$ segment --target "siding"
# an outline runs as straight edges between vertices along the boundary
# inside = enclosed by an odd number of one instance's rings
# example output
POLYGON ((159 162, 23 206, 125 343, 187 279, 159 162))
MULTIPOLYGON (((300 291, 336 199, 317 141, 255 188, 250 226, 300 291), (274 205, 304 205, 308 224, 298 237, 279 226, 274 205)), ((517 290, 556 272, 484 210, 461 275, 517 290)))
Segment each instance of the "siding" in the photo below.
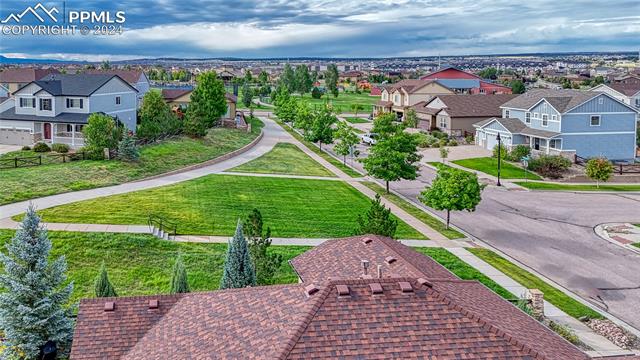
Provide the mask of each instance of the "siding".
POLYGON ((586 158, 603 156, 611 160, 632 160, 635 156, 635 134, 615 135, 609 135, 601 134, 596 136, 590 135, 562 135, 562 150, 575 150, 577 155, 586 158))
POLYGON ((89 104, 89 112, 102 112, 118 118, 129 130, 136 131, 136 118, 137 98, 136 93, 125 83, 115 77, 105 84, 90 97, 89 104), (115 100, 118 95, 121 99, 121 104, 117 105, 115 100))
POLYGON ((568 112, 569 113, 587 113, 610 112, 630 112, 631 110, 627 107, 612 99, 604 95, 599 95, 601 96, 596 97, 568 112), (599 104, 599 99, 603 99, 603 104, 599 104))
POLYGON ((564 114, 562 121, 562 133, 575 133, 586 132, 590 133, 609 132, 635 132, 635 114, 631 112, 627 114, 592 113, 601 116, 600 126, 590 126, 590 118, 591 114, 564 114))

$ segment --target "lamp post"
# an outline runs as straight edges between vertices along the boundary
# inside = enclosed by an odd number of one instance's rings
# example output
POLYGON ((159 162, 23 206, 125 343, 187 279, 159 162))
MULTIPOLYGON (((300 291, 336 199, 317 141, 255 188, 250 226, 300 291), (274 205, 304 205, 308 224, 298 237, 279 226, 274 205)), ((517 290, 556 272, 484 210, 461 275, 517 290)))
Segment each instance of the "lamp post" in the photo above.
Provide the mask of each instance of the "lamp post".
POLYGON ((501 186, 500 178, 501 166, 501 140, 500 133, 498 133, 496 138, 498 142, 498 155, 497 174, 497 186, 501 186))

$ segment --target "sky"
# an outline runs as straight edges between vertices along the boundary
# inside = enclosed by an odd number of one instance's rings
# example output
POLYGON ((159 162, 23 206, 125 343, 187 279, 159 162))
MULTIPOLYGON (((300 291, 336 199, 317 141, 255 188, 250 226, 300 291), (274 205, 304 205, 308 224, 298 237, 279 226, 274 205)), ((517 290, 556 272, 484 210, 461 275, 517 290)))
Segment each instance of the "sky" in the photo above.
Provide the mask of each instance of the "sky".
MULTIPOLYGON (((640 0, 626 0, 587 1, 581 0, 428 0, 406 1, 376 0, 330 0, 310 1, 288 0, 248 0, 214 1, 176 0, 72 1, 41 1, 46 8, 56 7, 60 12, 81 11, 109 12, 113 18, 116 11, 124 11, 123 33, 119 35, 0 35, 0 54, 9 57, 21 57, 99 61, 162 57, 194 58, 219 57, 261 58, 268 57, 376 57, 510 54, 540 52, 619 51, 640 51, 640 0)), ((39 1, 1 0, 0 5, 0 19, 4 19, 12 13, 20 13, 29 6, 35 6, 39 1)), ((20 24, 33 24, 37 19, 28 13, 20 24)))

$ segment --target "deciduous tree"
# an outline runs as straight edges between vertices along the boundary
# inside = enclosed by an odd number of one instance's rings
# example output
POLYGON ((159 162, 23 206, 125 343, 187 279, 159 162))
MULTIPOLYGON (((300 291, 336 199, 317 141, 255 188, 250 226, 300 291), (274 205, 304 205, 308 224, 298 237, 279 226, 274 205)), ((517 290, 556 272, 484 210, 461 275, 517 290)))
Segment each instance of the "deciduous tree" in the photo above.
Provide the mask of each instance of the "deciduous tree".
POLYGON ((353 148, 359 141, 359 137, 351 126, 344 122, 337 122, 337 128, 334 135, 337 142, 334 147, 334 151, 339 155, 343 156, 343 163, 346 164, 346 156, 350 154, 353 150, 355 156, 357 156, 356 152, 358 151, 353 148))
POLYGON ((389 182, 403 179, 412 180, 417 177, 418 163, 421 157, 417 151, 417 144, 418 140, 409 133, 399 132, 394 134, 381 137, 376 144, 372 146, 369 156, 361 161, 369 175, 385 181, 386 188, 386 192, 389 193, 389 182))
POLYGON ((190 98, 190 104, 187 110, 187 121, 195 124, 186 127, 190 130, 192 136, 202 136, 206 134, 206 129, 210 128, 218 123, 221 116, 225 114, 227 110, 227 106, 224 83, 217 76, 215 72, 206 72, 197 77, 197 85, 193 91, 190 98))
POLYGON ((295 72, 295 76, 296 90, 302 95, 310 92, 312 88, 313 82, 309 73, 307 66, 303 64, 301 64, 296 67, 295 72))
POLYGON ((166 135, 174 135, 179 134, 182 130, 182 123, 172 111, 169 106, 164 100, 160 92, 153 88, 144 95, 139 112, 140 122, 136 135, 139 139, 154 140, 166 135))
POLYGON ((321 150, 322 148, 322 144, 331 144, 333 141, 333 136, 334 130, 332 126, 338 120, 329 107, 325 105, 319 109, 313 112, 313 119, 310 128, 304 135, 307 140, 313 142, 318 142, 321 150))
POLYGON ((339 76, 338 70, 336 64, 329 64, 325 73, 325 82, 327 90, 335 96, 333 97, 337 97, 339 93, 337 87, 339 76))
POLYGON ((593 158, 588 161, 586 165, 585 171, 587 176, 591 179, 596 181, 596 185, 599 189, 599 182, 605 182, 609 180, 613 173, 613 165, 605 158, 602 157, 598 158, 593 158))

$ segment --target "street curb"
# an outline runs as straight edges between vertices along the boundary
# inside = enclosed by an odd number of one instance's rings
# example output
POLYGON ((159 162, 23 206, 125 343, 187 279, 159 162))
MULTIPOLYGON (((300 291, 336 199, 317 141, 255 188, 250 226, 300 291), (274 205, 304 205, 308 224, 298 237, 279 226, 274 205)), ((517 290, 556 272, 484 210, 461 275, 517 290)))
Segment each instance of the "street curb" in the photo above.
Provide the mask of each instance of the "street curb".
MULTIPOLYGON (((603 223, 596 225, 593 229, 595 234, 601 238, 617 246, 631 251, 637 254, 640 254, 640 249, 630 244, 622 244, 612 239, 611 238, 608 233, 604 228, 607 224, 615 224, 613 223, 603 223)), ((628 224, 632 226, 634 225, 628 224)))

